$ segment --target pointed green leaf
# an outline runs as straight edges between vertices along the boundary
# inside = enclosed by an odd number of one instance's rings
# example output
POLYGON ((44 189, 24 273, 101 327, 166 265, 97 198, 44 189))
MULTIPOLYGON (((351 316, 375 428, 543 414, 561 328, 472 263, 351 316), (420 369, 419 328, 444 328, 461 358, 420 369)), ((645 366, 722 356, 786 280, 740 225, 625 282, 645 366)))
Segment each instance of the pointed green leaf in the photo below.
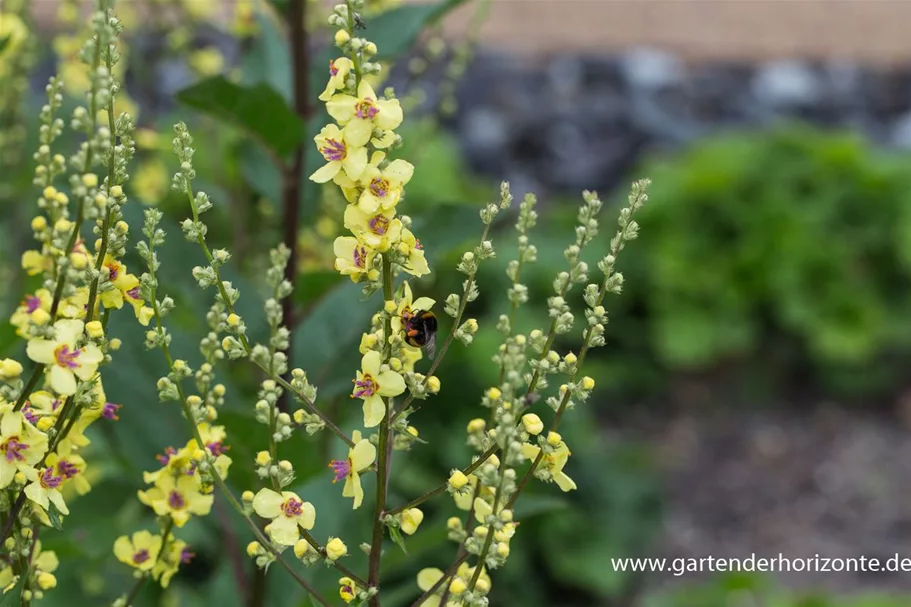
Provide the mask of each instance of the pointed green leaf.
POLYGON ((238 126, 256 139, 267 149, 280 158, 286 158, 301 142, 304 135, 304 122, 291 109, 283 98, 269 84, 261 83, 247 87, 230 82, 222 76, 217 76, 198 83, 179 92, 176 97, 186 105, 221 120, 238 126))

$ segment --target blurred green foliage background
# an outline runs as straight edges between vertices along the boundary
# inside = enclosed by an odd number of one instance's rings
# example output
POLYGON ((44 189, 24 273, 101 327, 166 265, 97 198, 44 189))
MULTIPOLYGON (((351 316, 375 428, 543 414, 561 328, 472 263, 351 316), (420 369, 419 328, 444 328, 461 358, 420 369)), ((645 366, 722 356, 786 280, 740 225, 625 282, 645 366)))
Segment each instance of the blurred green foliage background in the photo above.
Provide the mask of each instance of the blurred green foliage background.
MULTIPOLYGON (((612 571, 610 557, 648 555, 662 522, 662 500, 650 450, 644 445, 608 444, 600 420, 643 402, 663 403, 675 377, 722 372, 733 394, 774 396, 800 387, 846 399, 894 395, 903 385, 903 361, 911 350, 911 315, 906 314, 911 274, 911 165, 905 157, 875 150, 857 137, 791 124, 769 132, 725 135, 646 163, 634 174, 652 178, 651 202, 642 219, 642 238, 621 260, 627 291, 610 303, 609 346, 591 358, 586 372, 599 380, 591 406, 568 416, 563 434, 574 449, 569 471, 581 489, 568 495, 539 485, 519 502, 517 517, 522 523, 508 567, 494 575, 492 605, 552 606, 641 604, 647 607, 725 607, 736 604, 775 607, 890 607, 899 603, 873 597, 849 602, 820 596, 796 597, 749 576, 723 577, 695 590, 648 593, 637 575, 612 571)), ((167 189, 175 163, 169 152, 170 126, 178 119, 188 122, 197 142, 198 185, 216 201, 208 238, 236 255, 228 274, 242 293, 238 310, 245 319, 257 318, 263 290, 259 279, 268 248, 280 239, 277 172, 244 123, 218 109, 224 92, 195 85, 177 96, 184 104, 151 104, 141 91, 153 68, 140 53, 128 57, 127 93, 136 82, 135 102, 143 135, 128 192, 127 218, 137 235, 143 204, 156 204, 165 210, 169 240, 161 252, 161 287, 178 302, 173 350, 192 361, 207 304, 189 273, 200 252, 181 237, 177 223, 189 213, 182 200, 167 189)), ((151 513, 134 498, 144 471, 154 467, 154 455, 189 438, 177 409, 157 403, 155 380, 165 371, 159 357, 140 348, 143 330, 126 315, 115 315, 110 331, 125 342, 105 383, 109 398, 124 405, 119 423, 97 426, 91 456, 95 490, 73 502, 66 533, 48 533, 41 539, 61 556, 60 587, 43 601, 49 606, 106 604, 130 584, 128 573, 110 555, 114 537, 151 523, 151 513)), ((331 242, 340 227, 344 202, 306 182, 301 230, 302 269, 294 299, 305 315, 294 331, 295 361, 320 388, 318 404, 352 430, 361 412, 347 397, 358 360, 357 343, 376 306, 362 303, 358 288, 332 270, 331 242)), ((515 242, 510 220, 503 220, 494 238, 500 255, 480 275, 481 297, 469 309, 483 329, 470 349, 455 347, 440 371, 443 393, 413 419, 427 443, 397 457, 391 502, 403 502, 433 486, 469 457, 461 429, 478 412, 475 403, 497 372, 489 360, 500 340, 492 327, 507 307, 505 266, 515 242)), ((480 236, 479 205, 496 196, 497 186, 467 172, 452 139, 429 117, 406 120, 402 156, 418 166, 405 203, 435 271, 417 289, 440 300, 460 286, 454 267, 462 250, 480 236)), ((36 287, 18 269, 37 195, 30 183, 41 79, 35 68, 29 89, 3 109, 2 132, 19 146, 3 156, 0 191, 0 317, 7 318, 23 294, 36 287)), ((228 509, 218 503, 210 518, 189 524, 184 534, 197 556, 165 593, 148 586, 139 605, 239 605, 236 579, 253 575, 243 551, 248 535, 228 509)), ((368 537, 365 520, 338 506, 338 492, 325 463, 340 452, 327 436, 298 436, 281 448, 300 474, 294 489, 317 506, 319 536, 368 537)), ((562 250, 572 238, 576 203, 570 197, 544 201, 544 217, 533 237, 540 259, 524 273, 532 303, 521 308, 516 326, 523 332, 543 325, 552 278, 563 268, 562 250)), ((454 550, 445 541, 445 521, 453 509, 444 497, 430 504, 420 533, 408 541, 409 554, 391 553, 384 566, 390 606, 407 604, 417 596, 414 575, 421 566, 446 566, 454 550)), ((257 376, 235 364, 219 374, 230 395, 224 415, 234 460, 229 483, 240 490, 254 485, 253 455, 266 441, 265 430, 252 420, 257 376)), ((241 44, 232 74, 244 87, 265 84, 287 99, 290 67, 278 9, 257 14, 241 44)), ((398 8, 371 21, 369 34, 389 61, 407 52, 424 27, 457 2, 398 8)), ((296 607, 309 604, 279 570, 268 576, 268 605, 296 607)), ((5 321, 0 327, 0 356, 22 355, 22 344, 5 321)), ((53 32, 33 32, 38 67, 70 60, 41 53, 53 32)), ((604 210, 605 233, 587 260, 592 266, 606 248, 615 204, 604 210)), ((311 574, 333 596, 337 574, 316 568, 311 574)), ((312 72, 313 90, 321 90, 325 62, 319 54, 312 72)), ((577 347, 574 332, 557 344, 562 352, 577 347)), ((324 123, 319 115, 306 127, 310 138, 324 123)), ((363 569, 365 559, 354 549, 350 567, 363 569)), ((308 175, 321 160, 308 149, 308 175)), ((70 137, 60 148, 72 152, 76 143, 70 137)), ((127 265, 135 273, 141 266, 136 256, 127 265)), ((601 194, 621 202, 623 192, 601 194)), ((266 328, 252 325, 254 338, 266 328)), ((191 62, 190 51, 175 58, 191 62)))

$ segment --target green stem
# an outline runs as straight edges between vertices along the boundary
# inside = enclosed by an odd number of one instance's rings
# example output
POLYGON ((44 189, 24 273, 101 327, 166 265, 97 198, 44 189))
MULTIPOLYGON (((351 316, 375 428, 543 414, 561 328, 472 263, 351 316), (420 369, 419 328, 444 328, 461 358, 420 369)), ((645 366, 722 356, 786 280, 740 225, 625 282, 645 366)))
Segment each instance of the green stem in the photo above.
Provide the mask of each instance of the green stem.
MULTIPOLYGON (((394 515, 421 504, 446 490, 448 486, 448 481, 427 492, 403 506, 394 509, 387 512, 390 515, 394 515)), ((469 475, 482 465, 499 450, 498 445, 494 444, 478 457, 472 464, 461 470, 464 475, 469 475)))
MULTIPOLYGON (((368 576, 368 587, 378 588, 379 584, 381 558, 385 527, 385 512, 388 484, 391 462, 391 452, 388 447, 390 438, 390 419, 392 408, 392 397, 385 399, 386 411, 380 426, 378 452, 376 502, 374 511, 373 530, 369 557, 368 576)), ((394 279, 391 261, 388 255, 382 255, 382 261, 384 301, 393 301, 393 283, 394 279)), ((384 320, 384 341, 383 354, 384 362, 388 362, 391 356, 391 346, 388 338, 392 335, 391 315, 387 313, 384 320)), ((371 597, 369 604, 373 607, 379 607, 379 599, 378 594, 371 597)))
MULTIPOLYGON (((467 298, 477 272, 476 270, 467 275, 466 279, 456 316, 454 317, 451 329, 439 352, 438 352, 425 376, 422 386, 426 386, 429 379, 435 372, 441 363, 453 340, 456 332, 460 326, 463 315, 468 303, 467 298)), ((415 398, 411 392, 396 409, 390 423, 394 423, 408 408, 415 398)), ((486 224, 482 233, 481 240, 481 244, 487 240, 492 222, 486 224)))
MULTIPOLYGON (((481 551, 478 556, 478 561, 468 586, 468 591, 473 591, 482 571, 483 571, 486 558, 492 544, 495 534, 491 528, 487 535, 481 551)), ((506 458, 500 461, 499 474, 499 480, 494 499, 492 510, 493 515, 497 517, 499 503, 503 495, 503 489, 505 478, 506 462, 506 458)))

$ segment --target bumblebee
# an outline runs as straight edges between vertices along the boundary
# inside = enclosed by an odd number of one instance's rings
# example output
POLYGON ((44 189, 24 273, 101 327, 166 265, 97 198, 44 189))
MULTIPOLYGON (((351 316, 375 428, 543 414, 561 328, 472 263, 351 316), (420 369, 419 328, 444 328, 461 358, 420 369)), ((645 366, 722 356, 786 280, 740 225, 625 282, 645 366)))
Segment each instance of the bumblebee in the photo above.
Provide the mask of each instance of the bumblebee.
POLYGON ((410 312, 406 312, 402 317, 406 343, 412 346, 426 349, 428 356, 432 359, 435 354, 435 340, 437 329, 437 320, 435 315, 431 311, 418 310, 410 312))

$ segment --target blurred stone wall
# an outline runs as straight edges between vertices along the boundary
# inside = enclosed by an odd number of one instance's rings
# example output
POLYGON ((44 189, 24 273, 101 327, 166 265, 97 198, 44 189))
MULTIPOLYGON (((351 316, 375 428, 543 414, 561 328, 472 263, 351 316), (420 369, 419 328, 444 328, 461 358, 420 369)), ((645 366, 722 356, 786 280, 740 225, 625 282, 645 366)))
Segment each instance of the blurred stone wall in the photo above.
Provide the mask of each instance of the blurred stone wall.
MULTIPOLYGON (((688 60, 717 59, 739 60, 804 57, 811 58, 837 58, 878 63, 901 63, 911 61, 911 38, 908 34, 908 25, 911 21, 911 2, 900 0, 493 0, 490 17, 483 29, 482 39, 485 45, 537 55, 567 52, 608 53, 636 46, 654 46, 676 53, 688 60)), ((463 30, 472 9, 469 2, 446 25, 454 33, 463 30)))

